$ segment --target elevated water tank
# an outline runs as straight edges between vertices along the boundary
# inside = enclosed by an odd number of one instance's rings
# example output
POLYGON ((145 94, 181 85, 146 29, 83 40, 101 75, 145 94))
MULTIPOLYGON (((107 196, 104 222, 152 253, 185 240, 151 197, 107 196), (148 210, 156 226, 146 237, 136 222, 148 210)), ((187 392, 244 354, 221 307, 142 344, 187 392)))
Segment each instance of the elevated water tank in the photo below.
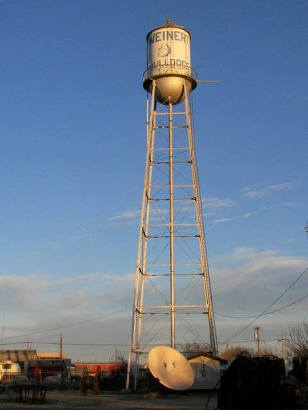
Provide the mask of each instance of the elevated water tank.
POLYGON ((189 92, 195 88, 197 84, 195 75, 191 67, 190 46, 191 35, 189 31, 183 27, 172 23, 169 17, 166 25, 154 29, 149 32, 146 37, 147 45, 147 68, 144 74, 143 85, 146 90, 152 92, 152 81, 156 79, 156 90, 155 94, 156 100, 163 104, 176 104, 184 100, 184 86, 185 82, 189 92))

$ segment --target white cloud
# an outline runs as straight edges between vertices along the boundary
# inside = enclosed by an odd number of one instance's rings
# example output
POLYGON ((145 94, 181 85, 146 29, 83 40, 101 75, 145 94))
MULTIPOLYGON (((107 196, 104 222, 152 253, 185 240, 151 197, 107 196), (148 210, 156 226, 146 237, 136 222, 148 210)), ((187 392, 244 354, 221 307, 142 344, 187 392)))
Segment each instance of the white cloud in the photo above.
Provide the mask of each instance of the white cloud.
MULTIPOLYGON (((215 225, 222 224, 236 220, 250 218, 262 212, 268 211, 280 207, 290 207, 296 204, 293 202, 285 202, 273 205, 261 207, 253 212, 249 211, 235 216, 223 216, 223 210, 234 207, 238 204, 236 201, 229 198, 222 198, 212 197, 203 201, 206 217, 217 217, 210 221, 210 225, 215 225)), ((140 210, 126 210, 107 219, 108 222, 113 225, 127 225, 139 223, 140 210)), ((151 223, 155 223, 157 221, 168 222, 169 209, 165 208, 151 207, 151 223)), ((194 204, 193 203, 186 205, 178 205, 176 209, 176 213, 182 213, 186 212, 188 216, 190 215, 194 215, 194 204)), ((291 189, 291 185, 287 188, 286 184, 274 185, 266 189, 266 192, 270 192, 286 189, 291 189)), ((248 191, 243 194, 252 197, 259 197, 266 195, 261 193, 261 191, 248 191)))
MULTIPOLYGON (((281 253, 275 249, 262 250, 246 247, 238 247, 229 254, 219 255, 212 262, 211 277, 215 312, 231 316, 230 318, 217 314, 216 319, 218 333, 221 340, 226 339, 248 324, 251 319, 247 318, 240 319, 239 317, 259 314, 287 289, 290 285, 308 266, 308 257, 296 257, 281 253)), ((306 311, 307 299, 299 303, 275 313, 261 317, 254 325, 261 326, 263 337, 271 338, 280 336, 282 331, 287 334, 289 325, 303 320, 306 311)), ((308 281, 308 271, 301 278, 270 310, 278 309, 301 298, 307 293, 308 281)), ((252 338, 253 328, 249 327, 244 333, 240 335, 238 339, 252 338)))
MULTIPOLYGON (((216 211, 220 211, 227 208, 233 207, 238 203, 230 198, 209 197, 211 198, 203 199, 202 201, 204 205, 207 215, 215 215, 216 211)), ((113 225, 128 225, 138 223, 140 216, 140 210, 127 209, 115 215, 108 218, 107 222, 113 225)), ((161 207, 155 206, 151 206, 151 220, 152 222, 168 218, 169 213, 169 209, 161 207)), ((176 212, 179 213, 190 212, 188 211, 194 212, 194 204, 193 202, 190 204, 177 205, 176 212)))
MULTIPOLYGON (((86 343, 109 342, 110 339, 120 343, 128 343, 128 339, 130 324, 129 318, 131 310, 134 280, 134 272, 120 275, 114 275, 103 273, 91 273, 82 275, 56 278, 50 275, 34 274, 26 276, 16 275, 0 275, 0 308, 4 315, 1 320, 4 331, 4 342, 8 343, 18 340, 26 340, 23 335, 20 339, 19 335, 29 334, 28 340, 40 340, 45 337, 48 341, 56 339, 59 331, 63 330, 65 339, 73 342, 82 340, 86 343)), ((80 360, 84 353, 89 353, 90 349, 86 347, 77 356, 80 360)), ((112 352, 112 347, 105 347, 106 351, 112 352)), ((49 349, 44 344, 43 349, 49 349)))
POLYGON ((284 182, 284 183, 269 185, 271 186, 264 187, 260 189, 252 189, 248 187, 242 189, 243 194, 245 197, 252 198, 262 198, 272 193, 291 189, 294 187, 294 183, 290 182, 284 182))
MULTIPOLYGON (((113 225, 129 225, 139 223, 140 214, 140 210, 126 210, 113 216, 108 218, 106 221, 113 225)), ((169 209, 166 209, 152 206, 150 213, 151 222, 160 221, 164 220, 164 223, 168 221, 169 211, 169 209)), ((187 210, 191 209, 186 206, 180 207, 182 208, 177 207, 177 212, 184 212, 187 210)))
POLYGON ((140 214, 140 210, 133 210, 129 209, 131 210, 125 210, 115 215, 108 218, 107 221, 111 223, 122 224, 129 224, 134 223, 139 220, 140 214))
POLYGON ((234 220, 234 218, 218 218, 214 219, 212 222, 211 220, 211 225, 221 224, 222 223, 228 222, 234 220))
POLYGON ((234 207, 237 203, 237 202, 229 198, 222 198, 214 197, 210 197, 203 200, 203 201, 205 205, 205 209, 208 210, 219 210, 227 208, 234 207))
POLYGON ((62 305, 64 311, 67 299, 68 301, 68 295, 72 295, 75 301, 75 306, 80 306, 82 310, 85 301, 82 296, 82 292, 87 293, 86 288, 90 286, 98 281, 103 282, 109 276, 105 274, 87 274, 62 278, 55 278, 40 274, 26 275, 28 276, 12 275, 0 275, 0 307, 2 311, 19 312, 21 317, 24 315, 33 317, 40 316, 45 309, 45 317, 53 315, 55 310, 62 305), (50 312, 47 311, 50 307, 50 312))
POLYGON ((217 218, 211 221, 211 225, 215 225, 232 221, 245 218, 243 219, 249 218, 255 215, 256 214, 252 212, 248 212, 246 213, 232 217, 225 217, 217 218))
MULTIPOLYGON (((40 274, 26 276, 0 275, 0 309, 6 313, 5 326, 5 340, 11 341, 10 336, 29 333, 29 340, 57 340, 59 330, 64 332, 64 341, 86 343, 129 343, 131 309, 135 274, 127 273, 116 275, 105 273, 91 273, 75 276, 57 278, 40 274), (31 335, 38 330, 45 333, 31 335), (46 334, 45 329, 50 329, 46 334)), ((237 316, 261 313, 308 265, 308 259, 283 254, 274 249, 258 250, 246 246, 236 248, 229 254, 218 255, 210 264, 210 269, 214 303, 214 309, 219 312, 237 316)), ((274 331, 271 323, 281 321, 281 327, 275 324, 275 331, 280 332, 284 322, 286 328, 289 322, 302 319, 303 308, 301 304, 273 316, 268 316, 261 320, 262 332, 268 331, 269 337, 274 331)), ((220 338, 226 337, 248 322, 245 320, 224 318, 216 315, 217 329, 220 338)), ((308 275, 304 276, 298 284, 290 290, 274 309, 303 296, 308 286, 308 275)), ((202 291, 197 281, 190 281, 182 296, 193 302, 202 291)), ((74 358, 94 358, 91 348, 86 347, 73 350, 67 347, 68 353, 74 358)), ((95 349, 98 361, 103 357, 108 358, 113 347, 108 346, 95 349)), ((188 341, 191 336, 186 330, 185 337, 188 341)), ((199 331, 206 331, 206 326, 201 329, 199 325, 199 331)), ((41 349, 49 348, 42 344, 41 349)), ((23 341, 25 337, 16 339, 23 341)), ((191 327, 193 322, 189 321, 191 327)))
MULTIPOLYGON (((217 296, 217 300, 221 306, 218 310, 224 309, 227 311, 237 310, 244 306, 246 312, 259 312, 263 310, 266 304, 271 303, 308 265, 308 258, 294 257, 288 255, 284 255, 275 250, 270 250, 258 251, 252 248, 244 247, 238 247, 231 254, 219 256, 214 263, 212 279, 215 286, 215 292, 217 296)), ((282 302, 290 301, 290 295, 294 297, 303 295, 303 289, 308 285, 308 273, 299 284, 290 290, 290 292, 282 302)))
POLYGON ((248 212, 240 216, 243 218, 248 218, 254 215, 254 213, 252 212, 248 212))

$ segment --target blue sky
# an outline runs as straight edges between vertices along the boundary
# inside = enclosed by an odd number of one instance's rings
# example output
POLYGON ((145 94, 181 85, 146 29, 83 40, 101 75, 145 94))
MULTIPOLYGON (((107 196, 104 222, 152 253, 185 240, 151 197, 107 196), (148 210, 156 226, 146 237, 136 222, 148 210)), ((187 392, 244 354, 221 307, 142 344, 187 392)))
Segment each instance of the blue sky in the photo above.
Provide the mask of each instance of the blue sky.
MULTIPOLYGON (((189 4, 184 1, 158 1, 150 3, 136 1, 68 0, 1 0, 0 5, 0 105, 1 109, 0 272, 1 291, 0 306, 5 337, 17 336, 97 317, 103 318, 63 329, 64 339, 106 344, 115 339, 127 344, 137 244, 138 224, 144 169, 145 137, 145 95, 141 81, 145 65, 145 35, 151 29, 164 23, 168 16, 192 32, 192 63, 201 79, 219 79, 218 85, 199 85, 193 94, 195 133, 201 190, 205 203, 206 237, 216 311, 232 313, 260 313, 308 264, 308 240, 303 229, 307 218, 307 129, 307 29, 308 6, 304 1, 196 1, 189 4), (109 313, 118 312, 123 331, 113 329, 113 316, 104 317, 109 313)), ((276 337, 291 324, 305 319, 306 300, 291 309, 259 321, 264 337, 276 337)), ((248 322, 238 319, 228 320, 216 316, 219 340, 225 340, 248 322)), ((307 283, 304 278, 280 303, 286 304, 304 295, 307 283)), ((93 358, 86 348, 77 351, 67 348, 70 354, 93 358)), ((53 331, 46 340, 57 340, 57 331, 53 331)), ((240 339, 251 338, 252 331, 248 330, 240 339)), ((40 349, 53 349, 41 344, 40 349)))

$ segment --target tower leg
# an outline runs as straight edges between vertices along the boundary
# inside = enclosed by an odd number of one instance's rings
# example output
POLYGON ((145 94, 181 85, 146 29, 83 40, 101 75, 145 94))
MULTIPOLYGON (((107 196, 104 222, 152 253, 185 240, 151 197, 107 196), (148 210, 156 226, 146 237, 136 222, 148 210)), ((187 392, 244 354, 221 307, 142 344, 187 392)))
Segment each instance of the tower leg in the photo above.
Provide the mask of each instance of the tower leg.
POLYGON ((209 330, 211 350, 214 355, 218 355, 218 348, 213 308, 211 286, 207 258, 205 240, 204 227, 203 220, 202 199, 201 199, 197 166, 196 159, 194 139, 192 128, 191 113, 189 98, 186 82, 184 86, 185 100, 185 108, 188 138, 192 173, 192 177, 195 200, 195 209, 197 218, 200 253, 205 301, 205 310, 208 314, 209 330))
MULTIPOLYGON (((130 377, 132 365, 133 353, 135 354, 135 370, 134 389, 136 389, 139 357, 141 329, 143 302, 143 298, 144 280, 145 274, 143 270, 145 267, 145 260, 143 252, 143 243, 144 229, 145 225, 148 226, 145 222, 146 209, 149 205, 147 199, 148 181, 152 179, 151 170, 149 166, 151 159, 151 151, 153 150, 154 138, 156 103, 155 99, 156 83, 154 79, 152 87, 151 106, 150 118, 147 122, 147 140, 146 161, 143 190, 142 203, 140 216, 139 231, 137 257, 135 281, 134 292, 134 300, 133 304, 132 321, 131 336, 130 347, 128 355, 128 360, 126 382, 126 389, 129 390, 130 381, 130 377), (139 290, 141 281, 142 291, 140 296, 139 290), (141 308, 137 309, 139 305, 141 308)), ((148 218, 148 211, 147 212, 147 220, 148 218)))
POLYGON ((173 105, 169 103, 169 143, 169 235, 170 266, 170 323, 171 327, 170 342, 170 346, 175 349, 175 301, 174 278, 175 271, 174 268, 174 197, 173 174, 173 105))

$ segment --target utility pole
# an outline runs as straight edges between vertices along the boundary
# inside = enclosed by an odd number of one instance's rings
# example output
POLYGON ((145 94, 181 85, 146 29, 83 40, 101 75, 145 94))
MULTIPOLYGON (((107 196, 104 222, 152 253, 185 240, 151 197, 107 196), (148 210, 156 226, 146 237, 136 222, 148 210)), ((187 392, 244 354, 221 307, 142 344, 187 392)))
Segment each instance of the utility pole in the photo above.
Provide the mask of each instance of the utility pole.
POLYGON ((4 341, 5 325, 5 313, 3 313, 2 325, 1 340, 1 348, 4 349, 4 341))
POLYGON ((260 335, 259 333, 260 327, 255 327, 254 336, 255 341, 256 339, 257 345, 257 355, 259 358, 260 354, 260 335))
POLYGON ((279 338, 279 340, 281 343, 282 358, 285 363, 286 360, 286 356, 285 343, 285 339, 282 333, 280 340, 279 338))
POLYGON ((63 335, 61 332, 59 335, 59 357, 61 361, 63 358, 63 335))

